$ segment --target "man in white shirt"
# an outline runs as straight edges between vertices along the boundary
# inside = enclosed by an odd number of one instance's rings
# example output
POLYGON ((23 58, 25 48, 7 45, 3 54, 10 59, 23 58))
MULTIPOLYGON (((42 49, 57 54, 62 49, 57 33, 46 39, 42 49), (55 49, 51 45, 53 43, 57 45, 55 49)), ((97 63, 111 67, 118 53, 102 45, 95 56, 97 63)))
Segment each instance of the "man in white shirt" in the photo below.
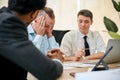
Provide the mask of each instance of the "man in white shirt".
POLYGON ((65 56, 64 58, 65 60, 69 60, 78 61, 82 59, 82 60, 85 59, 83 60, 94 59, 98 59, 102 57, 105 51, 105 44, 100 34, 98 33, 100 32, 94 31, 93 31, 89 29, 91 25, 93 22, 93 15, 91 11, 84 9, 82 10, 80 10, 77 15, 78 29, 78 30, 67 32, 69 33, 66 33, 62 40, 60 48, 62 52, 63 52, 65 56), (85 48, 84 42, 85 42, 83 37, 86 36, 87 36, 87 40, 86 40, 88 43, 89 48, 85 48), (85 56, 86 54, 85 50, 86 51, 89 51, 89 55, 85 56))
POLYGON ((47 55, 47 51, 53 49, 57 48, 57 49, 59 48, 59 44, 56 42, 55 38, 52 33, 52 32, 54 25, 55 21, 55 17, 54 13, 52 9, 48 7, 45 7, 42 12, 39 13, 37 17, 32 23, 32 24, 29 25, 27 29, 28 29, 29 38, 40 51, 45 55, 47 55))

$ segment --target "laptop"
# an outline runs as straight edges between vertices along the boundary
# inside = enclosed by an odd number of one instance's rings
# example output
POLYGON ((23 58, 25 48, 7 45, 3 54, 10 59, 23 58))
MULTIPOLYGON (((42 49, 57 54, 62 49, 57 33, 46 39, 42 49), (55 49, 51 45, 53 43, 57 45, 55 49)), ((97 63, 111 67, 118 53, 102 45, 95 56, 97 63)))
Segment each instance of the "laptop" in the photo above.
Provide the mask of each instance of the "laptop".
MULTIPOLYGON (((107 70, 110 68, 106 65, 110 63, 115 63, 120 62, 120 39, 109 39, 108 41, 106 50, 104 56, 99 60, 94 62, 94 63, 97 62, 93 68, 90 70, 93 71, 103 70, 107 70), (99 68, 98 66, 101 65, 101 64, 104 66, 99 68)), ((75 73, 77 72, 73 72, 69 74, 72 76, 75 76, 75 73)))
POLYGON ((105 63, 109 64, 114 63, 120 62, 120 39, 109 39, 108 42, 106 50, 109 50, 107 49, 111 46, 113 46, 113 48, 105 58, 103 59, 105 63))
MULTIPOLYGON (((120 62, 120 39, 109 39, 107 45, 105 53, 112 45, 113 47, 113 49, 109 52, 110 53, 106 55, 108 56, 105 56, 103 60, 106 62, 104 63, 108 63, 107 64, 120 62)), ((95 64, 100 60, 89 60, 82 63, 89 64, 95 64)))
MULTIPOLYGON (((98 65, 99 66, 100 64, 104 64, 102 65, 105 67, 100 69, 103 70, 101 69, 106 70, 110 68, 107 66, 107 64, 120 62, 120 39, 109 39, 108 41, 106 50, 104 55, 96 64, 93 68, 92 71, 95 71, 95 67, 96 69, 98 65)), ((98 68, 98 70, 99 70, 99 69, 98 68)))

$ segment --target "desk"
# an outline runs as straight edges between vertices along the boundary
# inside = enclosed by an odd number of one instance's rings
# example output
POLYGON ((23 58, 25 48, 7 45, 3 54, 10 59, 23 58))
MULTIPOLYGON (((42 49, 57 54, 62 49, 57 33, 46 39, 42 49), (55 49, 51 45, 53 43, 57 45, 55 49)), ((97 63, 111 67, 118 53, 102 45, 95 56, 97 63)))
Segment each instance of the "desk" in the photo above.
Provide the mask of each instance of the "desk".
MULTIPOLYGON (((88 71, 89 67, 86 67, 86 68, 71 68, 71 69, 64 69, 63 74, 57 80, 75 80, 74 77, 70 76, 70 74, 71 72, 85 72, 88 71)), ((118 63, 115 64, 110 64, 108 65, 110 69, 114 69, 114 68, 120 68, 120 65, 119 66, 117 66, 118 63)), ((120 63, 119 64, 120 64, 120 63)))
MULTIPOLYGON (((63 73, 57 80, 75 80, 74 77, 70 76, 70 73, 73 72, 84 72, 88 71, 88 68, 90 67, 80 68, 74 68, 76 67, 69 69, 65 69, 64 68, 63 73)), ((117 64, 110 64, 108 65, 110 69, 119 68, 120 68, 120 63, 115 63, 117 64), (115 66, 118 64, 119 64, 119 66, 115 66)), ((39 80, 33 76, 31 75, 33 74, 28 73, 28 80, 39 80)), ((72 62, 70 61, 66 63, 69 63, 70 63, 72 62)), ((80 63, 79 61, 78 63, 80 63)), ((64 62, 65 63, 67 62, 64 62)))
POLYGON ((59 80, 74 80, 74 77, 70 76, 70 73, 73 72, 84 72, 88 70, 88 68, 75 68, 73 69, 67 69, 63 71, 63 73, 60 78, 56 79, 59 80))

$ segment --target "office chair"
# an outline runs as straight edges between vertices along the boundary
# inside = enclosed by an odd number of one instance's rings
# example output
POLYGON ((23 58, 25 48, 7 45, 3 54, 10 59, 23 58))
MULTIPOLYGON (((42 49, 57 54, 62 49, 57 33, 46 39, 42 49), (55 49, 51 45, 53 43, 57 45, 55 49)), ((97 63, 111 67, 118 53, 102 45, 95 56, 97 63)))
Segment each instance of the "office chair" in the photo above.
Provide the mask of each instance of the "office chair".
POLYGON ((62 37, 63 39, 64 34, 70 31, 71 30, 53 30, 53 32, 52 32, 55 37, 56 41, 60 44, 58 45, 61 45, 62 37))

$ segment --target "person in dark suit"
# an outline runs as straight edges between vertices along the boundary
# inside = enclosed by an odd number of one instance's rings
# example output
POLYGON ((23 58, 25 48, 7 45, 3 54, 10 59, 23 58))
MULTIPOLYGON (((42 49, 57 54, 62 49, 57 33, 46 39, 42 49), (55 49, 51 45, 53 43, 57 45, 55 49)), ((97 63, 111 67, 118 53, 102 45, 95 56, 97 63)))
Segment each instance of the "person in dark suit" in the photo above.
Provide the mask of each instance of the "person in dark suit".
POLYGON ((36 48, 32 42, 28 39, 27 26, 32 20, 34 20, 40 10, 44 8, 46 4, 46 0, 9 0, 8 3, 8 7, 2 7, 0 10, 0 66, 0 74, 1 72, 0 78, 4 80, 27 80, 27 72, 29 72, 33 74, 34 76, 40 80, 55 80, 61 75, 63 71, 63 67, 61 63, 61 62, 63 59, 62 54, 59 54, 59 51, 56 52, 56 50, 49 51, 49 54, 54 54, 54 56, 50 56, 50 58, 49 58, 45 56, 36 48), (50 59, 51 58, 53 59, 50 59))

